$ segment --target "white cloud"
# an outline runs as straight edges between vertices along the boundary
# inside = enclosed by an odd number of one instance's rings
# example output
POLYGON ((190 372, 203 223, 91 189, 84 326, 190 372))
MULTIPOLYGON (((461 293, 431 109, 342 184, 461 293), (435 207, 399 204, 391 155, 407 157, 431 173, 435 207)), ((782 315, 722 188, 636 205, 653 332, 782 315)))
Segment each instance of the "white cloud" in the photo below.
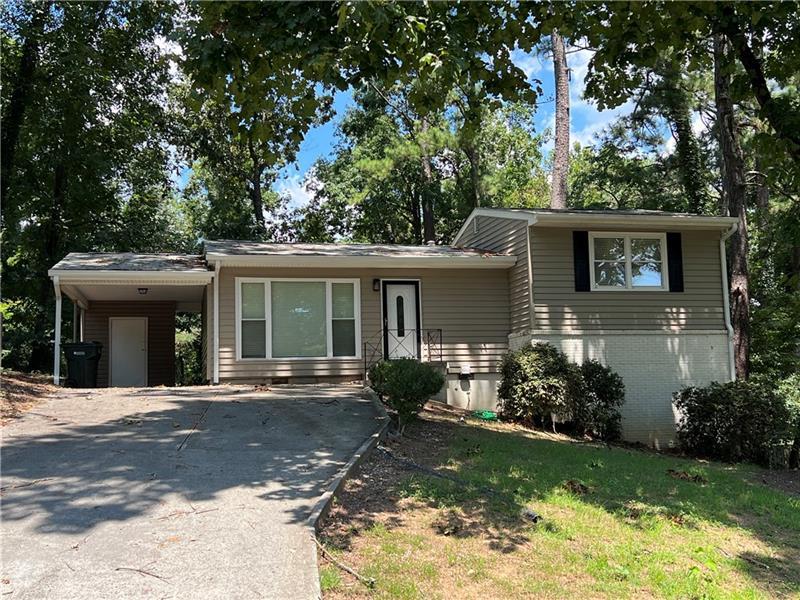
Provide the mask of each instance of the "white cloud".
POLYGON ((312 188, 322 184, 314 176, 304 173, 285 176, 278 181, 276 185, 276 190, 279 194, 289 196, 289 201, 288 206, 292 209, 297 209, 302 208, 309 204, 314 197, 314 193, 312 188))
POLYGON ((513 50, 511 58, 515 65, 524 72, 528 80, 535 78, 540 79, 545 72, 552 72, 552 64, 550 60, 535 53, 527 53, 520 50, 513 50))

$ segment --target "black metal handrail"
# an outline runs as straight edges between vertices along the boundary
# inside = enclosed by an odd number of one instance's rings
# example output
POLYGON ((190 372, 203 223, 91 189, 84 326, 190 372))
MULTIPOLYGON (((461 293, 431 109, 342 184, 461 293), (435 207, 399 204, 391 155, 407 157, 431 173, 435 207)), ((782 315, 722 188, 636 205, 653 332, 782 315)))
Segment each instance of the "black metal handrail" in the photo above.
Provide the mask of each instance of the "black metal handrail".
POLYGON ((384 359, 391 359, 403 358, 411 356, 423 362, 442 362, 443 355, 442 342, 442 329, 429 329, 409 330, 402 336, 398 335, 398 329, 380 329, 363 342, 363 354, 365 379, 371 366, 384 359))

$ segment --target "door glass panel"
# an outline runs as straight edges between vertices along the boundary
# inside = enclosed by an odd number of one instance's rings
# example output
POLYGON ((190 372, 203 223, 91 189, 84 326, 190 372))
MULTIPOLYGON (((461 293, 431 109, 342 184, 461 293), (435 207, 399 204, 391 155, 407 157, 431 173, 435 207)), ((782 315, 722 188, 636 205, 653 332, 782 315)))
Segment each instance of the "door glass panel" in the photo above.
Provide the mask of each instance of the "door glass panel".
POLYGON ((327 355, 326 320, 326 282, 281 282, 273 281, 271 287, 272 357, 322 357, 327 355))
POLYGON ((404 300, 402 296, 397 296, 396 300, 397 318, 397 336, 402 338, 405 334, 404 311, 404 300))

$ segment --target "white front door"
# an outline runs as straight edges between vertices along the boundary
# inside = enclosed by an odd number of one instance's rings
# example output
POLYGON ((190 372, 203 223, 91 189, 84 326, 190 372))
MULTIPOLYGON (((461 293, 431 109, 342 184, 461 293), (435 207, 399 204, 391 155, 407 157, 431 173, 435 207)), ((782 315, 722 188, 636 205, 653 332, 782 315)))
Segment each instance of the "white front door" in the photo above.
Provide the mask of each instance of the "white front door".
POLYGON ((384 283, 384 346, 386 358, 390 359, 403 358, 419 358, 418 302, 417 283, 384 283))
POLYGON ((110 385, 117 387, 142 387, 147 385, 147 317, 112 317, 109 324, 110 332, 110 385))

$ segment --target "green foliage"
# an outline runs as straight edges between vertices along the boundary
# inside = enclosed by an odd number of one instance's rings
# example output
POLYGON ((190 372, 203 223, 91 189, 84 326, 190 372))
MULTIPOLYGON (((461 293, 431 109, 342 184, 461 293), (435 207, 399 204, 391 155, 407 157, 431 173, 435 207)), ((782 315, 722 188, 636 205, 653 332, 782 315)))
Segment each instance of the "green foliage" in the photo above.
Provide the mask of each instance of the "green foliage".
POLYGON ((507 354, 503 358, 500 369, 502 379, 498 391, 502 417, 509 419, 519 421, 530 425, 556 416, 567 417, 583 391, 583 387, 579 368, 568 360, 567 356, 550 344, 538 343, 507 354))
POLYGON ((53 287, 45 272, 69 251, 179 251, 181 244, 174 232, 181 230, 162 200, 169 197, 169 131, 172 123, 164 92, 170 88, 170 63, 155 41, 170 31, 174 6, 142 2, 120 3, 60 3, 44 4, 14 1, 3 4, 1 43, 4 63, 0 83, 3 90, 2 261, 4 301, 19 306, 4 324, 8 333, 4 338, 8 366, 26 370, 47 370, 52 367, 53 287), (19 114, 11 112, 11 97, 21 98, 19 114), (19 132, 15 139, 6 134, 13 129, 19 132), (31 62, 22 61, 27 48, 31 62))
POLYGON ((789 431, 790 413, 786 403, 768 383, 756 381, 736 381, 722 384, 716 382, 706 387, 686 387, 675 394, 674 403, 682 415, 678 430, 678 438, 683 449, 693 455, 712 458, 731 462, 748 461, 769 465, 773 446, 784 443, 794 437, 789 431))
POLYGON ((204 383, 204 376, 202 358, 202 342, 200 314, 181 314, 176 315, 175 349, 176 357, 176 384, 181 386, 192 385, 199 385, 204 383))
POLYGON ((789 458, 788 465, 791 468, 800 468, 800 373, 796 373, 783 380, 777 385, 776 392, 777 396, 785 403, 789 413, 789 436, 793 438, 792 447, 789 458))
POLYGON ((572 418, 579 430, 589 432, 599 439, 610 441, 618 440, 621 436, 621 420, 620 409, 625 401, 625 387, 621 376, 608 367, 595 360, 588 360, 579 367, 583 381, 582 395, 577 398, 572 411, 572 418))
POLYGON ((430 365, 413 359, 398 359, 389 361, 382 361, 372 366, 369 372, 369 380, 377 394, 386 397, 390 407, 396 411, 399 429, 402 434, 407 424, 413 420, 427 401, 441 390, 445 381, 444 376, 430 365))

